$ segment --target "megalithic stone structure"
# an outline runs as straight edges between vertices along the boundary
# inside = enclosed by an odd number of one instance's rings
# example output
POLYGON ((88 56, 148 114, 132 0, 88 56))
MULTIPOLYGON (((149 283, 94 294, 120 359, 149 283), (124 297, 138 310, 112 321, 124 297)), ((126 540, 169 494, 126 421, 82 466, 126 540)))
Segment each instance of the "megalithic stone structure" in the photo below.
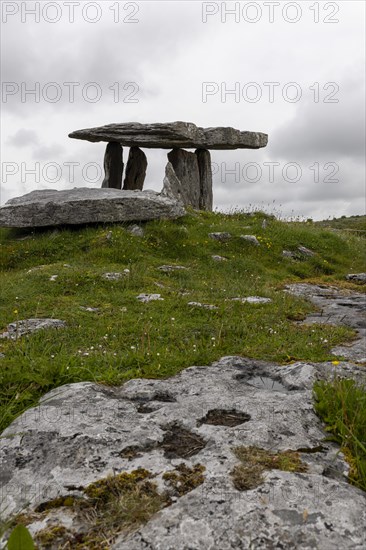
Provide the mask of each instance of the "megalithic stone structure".
POLYGON ((102 188, 108 188, 121 189, 122 185, 123 167, 124 169, 123 160, 123 150, 120 144, 116 142, 111 142, 107 145, 105 153, 104 162, 105 177, 102 183, 102 188))
POLYGON ((147 164, 147 158, 144 152, 140 148, 135 146, 130 148, 129 156, 126 168, 126 172, 123 187, 124 190, 142 190, 144 183, 146 174, 147 164))
POLYGON ((185 206, 191 206, 195 209, 199 209, 200 205, 200 176, 197 156, 193 153, 180 149, 173 149, 168 155, 168 159, 172 166, 177 177, 180 182, 180 196, 182 201, 185 206))
POLYGON ((124 190, 143 189, 147 163, 146 156, 140 148, 152 148, 173 149, 167 156, 171 166, 168 167, 168 179, 174 180, 173 188, 178 189, 177 197, 185 205, 191 205, 194 209, 212 210, 213 199, 212 192, 212 176, 210 150, 257 149, 267 146, 268 134, 257 132, 242 131, 229 127, 214 127, 206 128, 198 127, 192 123, 178 121, 170 123, 155 123, 151 124, 131 123, 110 124, 105 126, 80 130, 70 133, 69 138, 87 140, 93 142, 108 141, 105 160, 106 176, 102 187, 116 187, 121 179, 121 165, 123 171, 123 163, 119 156, 118 144, 131 148, 124 183, 124 190), (196 149, 195 154, 184 150, 185 149, 196 149), (176 177, 172 178, 172 169, 176 177))
POLYGON ((213 205, 212 177, 211 158, 210 151, 204 149, 197 149, 195 153, 197 157, 200 177, 200 192, 199 209, 202 210, 212 211, 213 205))

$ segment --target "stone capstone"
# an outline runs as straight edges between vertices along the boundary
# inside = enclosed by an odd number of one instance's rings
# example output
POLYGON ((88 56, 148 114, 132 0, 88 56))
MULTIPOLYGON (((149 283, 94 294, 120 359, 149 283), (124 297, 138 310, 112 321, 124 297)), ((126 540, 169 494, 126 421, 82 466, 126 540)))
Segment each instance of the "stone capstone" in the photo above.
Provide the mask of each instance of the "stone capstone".
POLYGON ((104 141, 109 142, 117 142, 125 146, 131 147, 156 148, 170 149, 175 148, 214 149, 258 149, 266 146, 268 142, 268 135, 263 133, 238 130, 230 127, 201 128, 192 123, 179 122, 143 124, 134 122, 130 123, 109 124, 104 126, 74 131, 68 135, 72 138, 96 142, 104 141))
POLYGON ((108 188, 121 189, 122 185, 122 178, 124 165, 123 162, 123 149, 119 143, 112 142, 107 145, 105 153, 104 162, 105 177, 102 183, 102 188, 108 188))
POLYGON ((131 147, 129 152, 129 156, 126 168, 126 172, 123 187, 124 190, 142 190, 144 184, 148 162, 147 164, 147 158, 144 152, 138 147, 131 147))
POLYGON ((151 472, 160 492, 168 488, 164 474, 182 463, 191 468, 198 464, 205 467, 203 483, 183 496, 177 496, 170 506, 162 509, 147 524, 120 534, 110 547, 115 550, 141 550, 145 549, 184 550, 274 548, 309 550, 313 548, 359 550, 364 549, 365 493, 346 482, 349 468, 337 444, 326 439, 327 434, 313 409, 312 387, 325 365, 300 362, 286 366, 239 357, 225 357, 210 366, 193 366, 170 378, 161 380, 141 379, 130 380, 120 387, 110 387, 87 382, 66 385, 53 390, 41 398, 38 406, 27 410, 1 434, 0 447, 2 499, 1 510, 4 521, 21 512, 27 515, 41 505, 46 511, 42 521, 32 520, 28 527, 33 537, 55 513, 57 522, 79 534, 85 527, 68 506, 67 518, 65 508, 47 511, 46 503, 57 497, 84 497, 83 488, 110 475, 144 468, 151 472), (273 452, 292 450, 297 452, 306 469, 300 473, 273 469, 266 469, 262 481, 249 490, 237 490, 230 475, 239 462, 232 449, 251 446, 273 452))
POLYGON ((200 185, 200 175, 197 155, 182 149, 173 149, 168 155, 168 159, 172 166, 177 178, 180 182, 179 195, 184 206, 191 206, 195 209, 200 209, 200 203, 201 194, 200 185))
POLYGON ((27 195, 9 200, 0 210, 0 227, 42 227, 62 225, 74 225, 104 222, 111 223, 116 222, 145 221, 157 219, 175 219, 184 215, 185 211, 182 205, 176 201, 162 194, 151 191, 126 191, 114 189, 76 188, 71 190, 58 191, 54 190, 33 191, 27 195))

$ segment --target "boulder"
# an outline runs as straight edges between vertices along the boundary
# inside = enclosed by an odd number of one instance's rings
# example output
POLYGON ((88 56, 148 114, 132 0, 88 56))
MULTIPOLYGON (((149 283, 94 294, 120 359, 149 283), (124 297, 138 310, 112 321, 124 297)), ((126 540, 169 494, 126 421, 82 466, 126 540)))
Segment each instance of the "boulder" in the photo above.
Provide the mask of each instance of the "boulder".
POLYGON ((69 134, 69 138, 87 140, 93 142, 117 142, 127 147, 160 148, 166 149, 179 148, 210 149, 258 149, 266 146, 268 142, 268 134, 256 132, 242 131, 229 127, 201 128, 192 123, 179 122, 143 124, 134 122, 130 123, 119 123, 75 131, 69 134))
POLYGON ((144 152, 138 147, 131 147, 130 149, 129 156, 126 168, 126 173, 123 186, 123 190, 142 190, 144 183, 146 174, 147 166, 147 158, 144 152))
POLYGON ((122 178, 124 165, 123 164, 123 150, 120 144, 115 142, 112 142, 107 145, 104 159, 104 163, 105 177, 102 183, 102 188, 108 188, 121 189, 122 185, 122 178))
POLYGON ((200 193, 199 206, 200 210, 212 211, 213 205, 212 177, 211 158, 210 151, 204 149, 197 149, 196 152, 198 163, 200 178, 200 193))
POLYGON ((59 534, 65 538, 52 547, 62 548, 68 534, 86 532, 91 518, 78 512, 72 498, 85 498, 84 488, 107 477, 143 468, 151 473, 160 493, 172 487, 165 475, 182 463, 188 468, 203 468, 203 478, 192 484, 187 478, 185 491, 177 492, 171 502, 145 524, 123 531, 123 519, 116 525, 122 532, 110 545, 115 550, 141 550, 145 548, 170 550, 248 548, 280 548, 306 550, 312 548, 361 550, 364 546, 365 493, 348 483, 346 478, 349 468, 337 444, 329 440, 321 422, 313 411, 312 385, 325 367, 301 362, 285 366, 241 357, 226 357, 210 366, 193 366, 168 379, 134 379, 117 388, 89 382, 66 385, 53 390, 41 398, 38 406, 29 409, 16 419, 1 435, 0 446, 2 496, 1 511, 4 520, 21 512, 33 536, 46 527, 60 525, 59 534), (233 474, 241 463, 235 452, 236 447, 246 450, 253 448, 269 459, 277 453, 292 450, 297 461, 293 471, 283 471, 268 464, 259 478, 249 475, 250 488, 239 486, 233 474), (66 496, 70 505, 63 506, 66 496))
POLYGON ((180 196, 184 206, 191 206, 195 209, 200 209, 200 198, 201 194, 200 187, 200 175, 197 155, 182 149, 173 149, 168 155, 168 159, 172 166, 177 177, 180 182, 180 196))
POLYGON ((118 222, 145 221, 157 219, 174 219, 184 215, 185 211, 182 205, 166 196, 152 191, 126 191, 114 189, 76 188, 72 190, 57 191, 53 190, 34 191, 26 195, 9 200, 0 210, 0 227, 42 227, 62 225, 74 225, 104 222, 109 223, 118 222))

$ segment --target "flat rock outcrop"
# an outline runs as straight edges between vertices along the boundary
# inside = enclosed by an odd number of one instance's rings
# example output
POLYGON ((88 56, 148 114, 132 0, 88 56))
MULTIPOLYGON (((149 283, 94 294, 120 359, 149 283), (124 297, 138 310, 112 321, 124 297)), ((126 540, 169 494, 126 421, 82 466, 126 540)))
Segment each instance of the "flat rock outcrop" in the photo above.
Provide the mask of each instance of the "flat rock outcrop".
POLYGON ((164 195, 150 191, 127 191, 114 189, 80 188, 69 190, 60 191, 52 190, 34 191, 26 195, 9 200, 0 210, 0 227, 42 227, 64 225, 76 225, 90 223, 106 222, 145 221, 157 219, 173 219, 183 216, 185 212, 183 206, 175 200, 164 195))
MULTIPOLYGON (((2 507, 3 518, 37 508, 58 497, 83 496, 82 488, 111 474, 143 468, 151 472, 161 492, 167 487, 163 475, 182 463, 191 468, 198 464, 205 468, 203 483, 183 496, 178 496, 145 525, 132 532, 121 534, 112 547, 116 550, 141 550, 145 548, 171 550, 231 548, 297 548, 307 550, 311 548, 362 550, 364 542, 365 493, 346 482, 348 467, 336 444, 325 440, 326 433, 312 406, 312 386, 323 365, 300 363, 284 366, 237 357, 226 357, 210 366, 188 368, 168 380, 133 379, 120 388, 108 387, 89 382, 67 385, 51 391, 41 399, 38 407, 27 410, 4 431, 0 440, 2 507), (248 489, 239 490, 235 487, 231 473, 239 462, 234 452, 235 447, 252 447, 274 453, 291 449, 299 454, 302 466, 300 472, 266 468, 263 479, 248 489)), ((71 509, 60 508, 49 512, 70 531, 80 533, 84 527, 73 518, 71 509)), ((29 525, 32 536, 51 523, 43 516, 29 525)))
POLYGON ((230 127, 223 127, 201 128, 192 123, 177 121, 179 122, 143 124, 134 122, 128 123, 111 124, 99 127, 78 130, 69 134, 69 138, 80 139, 95 142, 117 142, 127 147, 160 148, 166 149, 177 148, 214 149, 258 149, 266 146, 268 142, 268 135, 260 132, 241 131, 230 127))
POLYGON ((365 294, 330 286, 322 285, 314 285, 306 283, 298 283, 287 286, 287 291, 300 297, 308 299, 318 307, 319 311, 307 316, 304 323, 321 323, 337 325, 345 325, 355 329, 358 335, 356 340, 348 344, 334 348, 331 353, 345 357, 348 360, 360 363, 366 363, 366 319, 365 315, 366 307, 366 298, 365 294))

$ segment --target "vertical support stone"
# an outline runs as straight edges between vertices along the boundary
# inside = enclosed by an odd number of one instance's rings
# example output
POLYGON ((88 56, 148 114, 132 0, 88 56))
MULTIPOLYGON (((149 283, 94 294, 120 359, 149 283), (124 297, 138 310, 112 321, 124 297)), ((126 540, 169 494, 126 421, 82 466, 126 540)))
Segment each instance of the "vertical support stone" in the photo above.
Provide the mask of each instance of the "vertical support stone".
POLYGON ((181 200, 185 206, 191 206, 195 209, 200 209, 200 175, 197 156, 195 154, 182 149, 173 149, 168 155, 168 159, 172 166, 177 177, 181 184, 180 192, 181 200))
POLYGON ((129 156, 126 168, 126 172, 123 187, 124 190, 142 190, 144 183, 146 174, 147 166, 147 159, 145 153, 138 147, 131 147, 130 149, 129 156))
POLYGON ((102 183, 102 188, 108 188, 121 189, 122 185, 122 178, 124 165, 123 164, 123 150, 120 144, 116 142, 109 142, 107 145, 104 159, 104 163, 105 177, 102 183))
POLYGON ((200 178, 200 193, 199 206, 200 210, 212 211, 213 207, 212 175, 211 160, 211 156, 209 151, 205 149, 198 149, 194 152, 197 156, 200 178))

